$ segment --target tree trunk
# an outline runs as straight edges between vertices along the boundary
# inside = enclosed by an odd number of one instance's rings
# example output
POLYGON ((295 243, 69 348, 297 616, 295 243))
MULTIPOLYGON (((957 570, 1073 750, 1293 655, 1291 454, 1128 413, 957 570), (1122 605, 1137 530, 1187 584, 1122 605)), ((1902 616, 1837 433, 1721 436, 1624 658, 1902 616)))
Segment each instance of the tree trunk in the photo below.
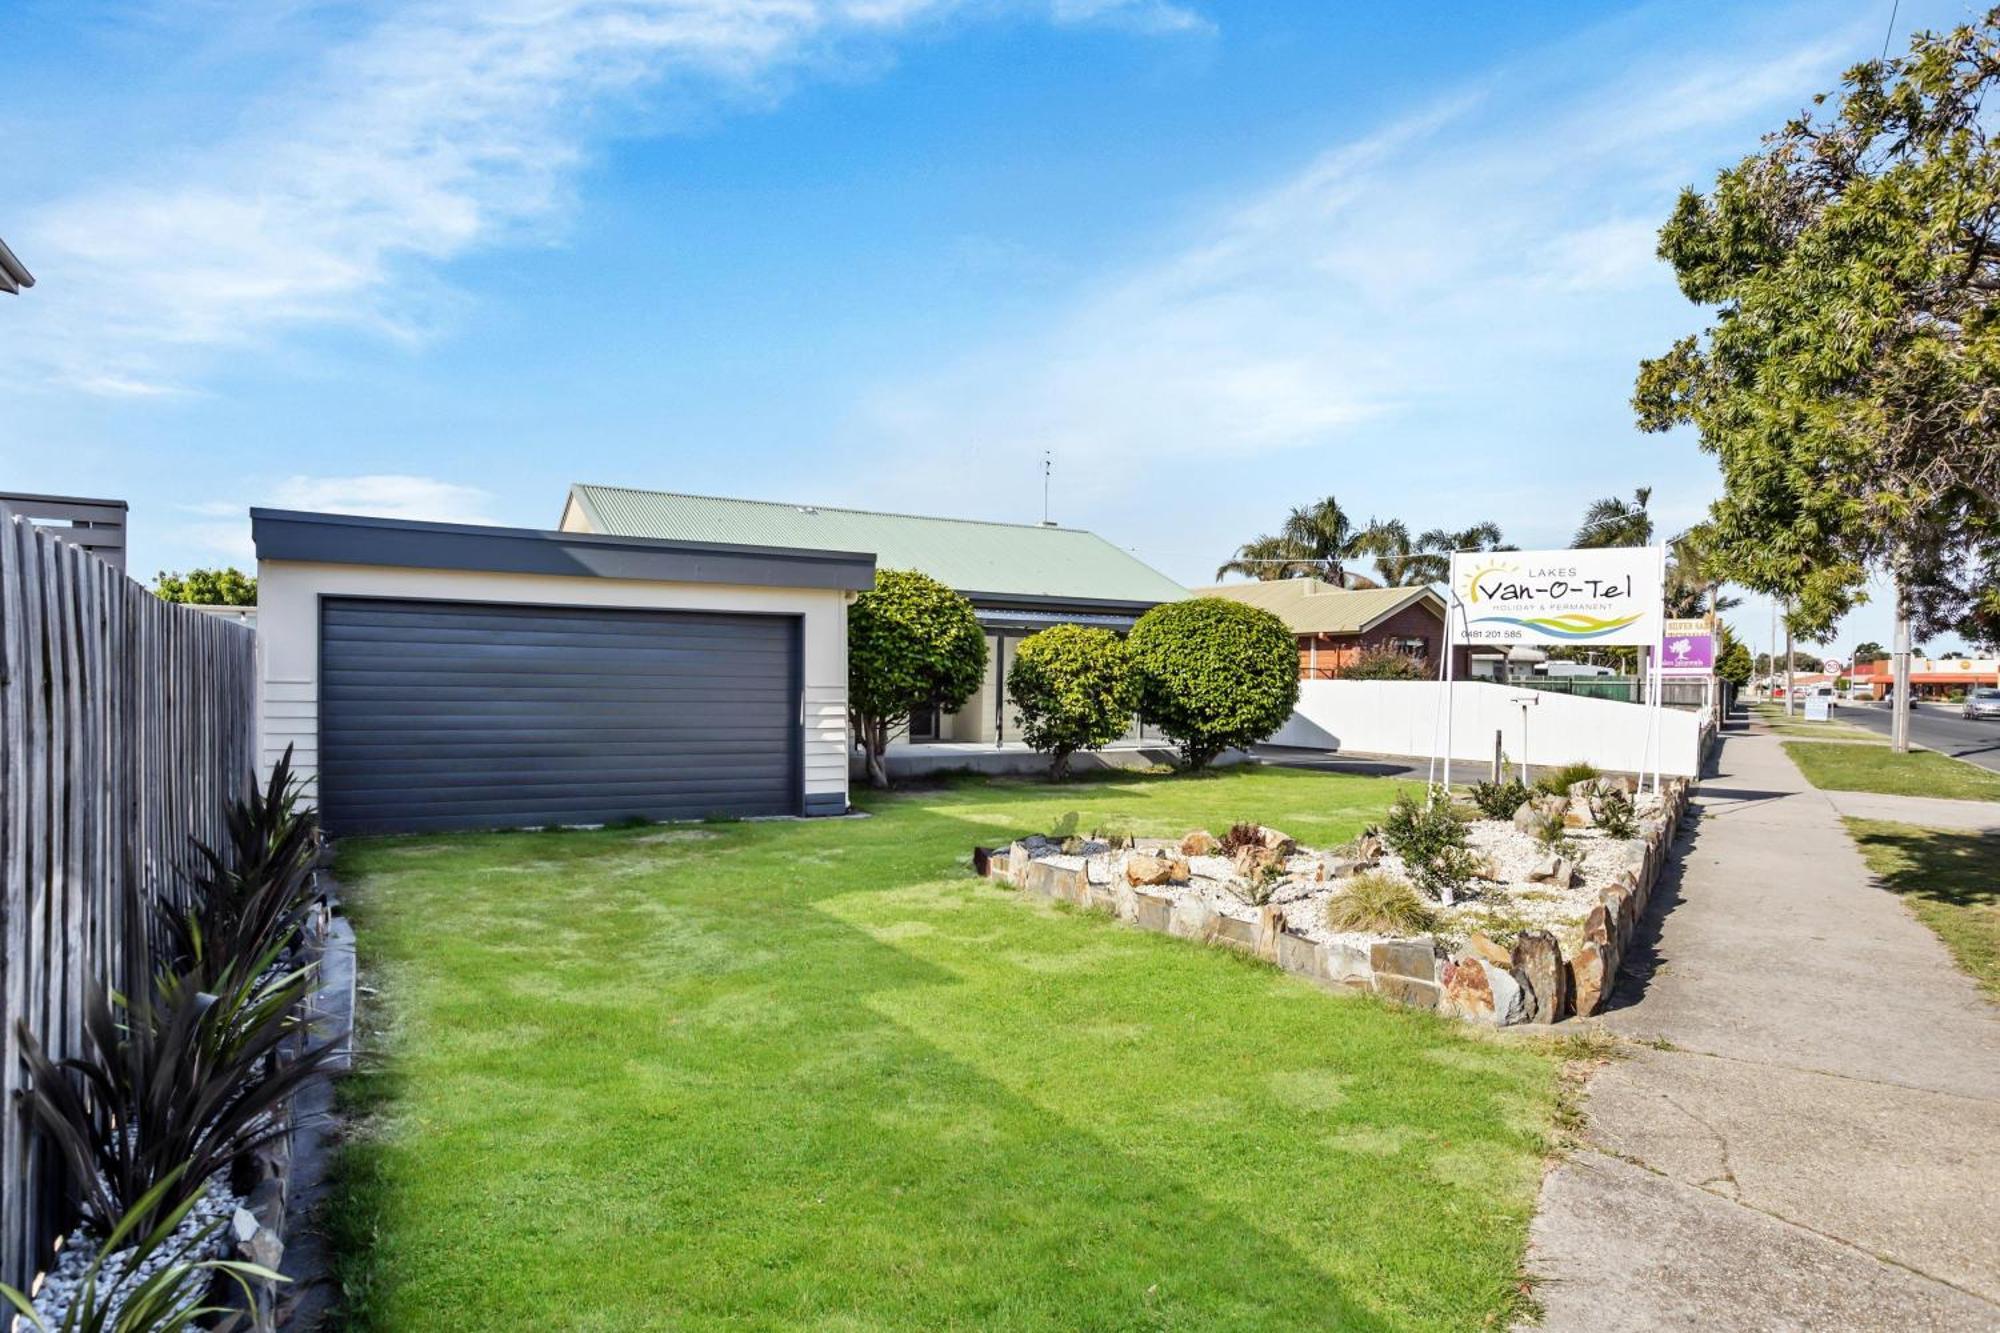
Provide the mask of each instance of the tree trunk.
POLYGON ((1896 602, 1892 654, 1892 715, 1891 740, 1893 753, 1907 753, 1910 748, 1909 728, 1911 704, 1910 668, 1912 635, 1908 601, 1903 580, 1899 575, 1896 585, 1896 602))
POLYGON ((1795 650, 1792 627, 1790 621, 1788 603, 1785 620, 1785 712, 1788 717, 1795 713, 1795 692, 1794 685, 1795 663, 1795 650))
POLYGON ((1071 752, 1065 750, 1051 751, 1050 766, 1050 781, 1058 783, 1066 781, 1069 777, 1071 752))
POLYGON ((864 736, 864 746, 866 754, 866 769, 871 786, 880 789, 888 789, 890 785, 884 758, 888 736, 887 722, 877 719, 870 719, 867 724, 864 736))

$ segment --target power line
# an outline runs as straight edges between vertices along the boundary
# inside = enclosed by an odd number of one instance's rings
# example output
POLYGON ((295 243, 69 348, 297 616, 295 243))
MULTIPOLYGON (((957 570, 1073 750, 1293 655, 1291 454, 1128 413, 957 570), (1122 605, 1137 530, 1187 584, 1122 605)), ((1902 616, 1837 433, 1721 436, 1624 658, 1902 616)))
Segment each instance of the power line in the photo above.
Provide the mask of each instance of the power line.
POLYGON ((1899 8, 1900 0, 1892 0, 1892 11, 1884 41, 1880 61, 1887 61, 1888 53, 1893 37, 1899 8))

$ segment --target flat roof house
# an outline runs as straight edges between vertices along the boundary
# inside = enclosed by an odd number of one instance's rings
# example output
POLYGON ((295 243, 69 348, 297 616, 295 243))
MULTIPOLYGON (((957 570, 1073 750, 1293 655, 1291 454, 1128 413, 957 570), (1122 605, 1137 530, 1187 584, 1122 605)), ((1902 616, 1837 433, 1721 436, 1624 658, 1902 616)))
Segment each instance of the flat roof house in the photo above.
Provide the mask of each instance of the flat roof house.
POLYGON ((694 542, 735 541, 773 548, 812 548, 872 552, 877 568, 916 569, 966 595, 987 631, 990 664, 979 694, 954 715, 913 719, 910 740, 1004 744, 1018 738, 1018 722, 1005 697, 1004 680, 1019 641, 1051 624, 1078 623, 1125 631, 1152 605, 1186 598, 1188 590, 1093 532, 1068 527, 907 515, 837 507, 712 497, 581 483, 571 488, 560 522, 563 531, 694 542))
MULTIPOLYGON (((1272 612, 1292 630, 1298 641, 1301 679, 1334 679, 1365 650, 1389 650, 1432 664, 1438 663, 1444 637, 1444 600, 1428 586, 1344 589, 1324 580, 1308 577, 1218 585, 1194 590, 1196 595, 1225 597, 1272 612)), ((1469 678, 1470 653, 1460 646, 1455 670, 1460 678, 1469 678)))

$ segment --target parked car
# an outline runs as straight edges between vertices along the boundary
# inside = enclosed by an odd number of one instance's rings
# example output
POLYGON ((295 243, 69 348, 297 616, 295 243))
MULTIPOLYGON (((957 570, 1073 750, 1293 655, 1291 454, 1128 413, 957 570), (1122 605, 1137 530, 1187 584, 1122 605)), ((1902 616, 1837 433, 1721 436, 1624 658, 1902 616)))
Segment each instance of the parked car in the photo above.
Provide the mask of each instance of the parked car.
POLYGON ((1977 688, 1968 692, 1963 703, 1962 716, 1967 719, 2000 718, 2000 689, 1990 688, 1977 688))

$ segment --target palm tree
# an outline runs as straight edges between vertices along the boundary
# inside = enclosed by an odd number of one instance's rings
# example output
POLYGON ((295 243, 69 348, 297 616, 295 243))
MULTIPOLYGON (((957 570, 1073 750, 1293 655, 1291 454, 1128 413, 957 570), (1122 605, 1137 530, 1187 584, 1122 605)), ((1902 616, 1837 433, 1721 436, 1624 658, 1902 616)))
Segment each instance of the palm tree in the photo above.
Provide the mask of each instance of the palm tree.
POLYGON ((1420 554, 1411 572, 1420 580, 1427 583, 1444 583, 1450 578, 1450 557, 1453 553, 1468 551, 1494 551, 1516 549, 1504 543, 1502 531, 1498 524, 1491 521, 1482 521, 1462 530, 1434 529, 1427 531, 1417 540, 1420 554))
POLYGON ((1653 535, 1653 523, 1647 508, 1651 493, 1651 487, 1635 488, 1631 503, 1614 496, 1595 501, 1589 506, 1573 540, 1573 546, 1580 548, 1595 548, 1650 545, 1653 535))
POLYGON ((1263 535, 1239 547, 1234 557, 1216 570, 1217 579, 1238 573, 1263 581, 1301 577, 1320 577, 1340 587, 1374 586, 1371 580, 1346 568, 1346 562, 1368 553, 1367 531, 1357 531, 1334 497, 1329 496, 1312 505, 1292 509, 1277 534, 1263 535))
POLYGON ((1669 541, 1665 594, 1666 613, 1670 618, 1691 619, 1741 606, 1741 598, 1724 596, 1721 592, 1723 582, 1713 549, 1714 531, 1707 523, 1697 523, 1669 541))
POLYGON ((1385 586, 1403 587, 1413 580, 1424 579, 1423 571, 1427 557, 1420 552, 1407 527, 1401 520, 1376 521, 1372 520, 1359 539, 1366 551, 1375 556, 1375 569, 1385 586))

